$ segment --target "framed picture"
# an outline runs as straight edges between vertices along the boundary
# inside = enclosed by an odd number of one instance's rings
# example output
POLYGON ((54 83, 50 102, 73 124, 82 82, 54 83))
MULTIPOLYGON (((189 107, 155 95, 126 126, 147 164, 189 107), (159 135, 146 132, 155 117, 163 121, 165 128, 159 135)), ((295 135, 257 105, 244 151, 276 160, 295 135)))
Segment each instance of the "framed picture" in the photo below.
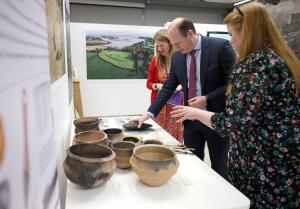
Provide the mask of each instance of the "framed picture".
POLYGON ((128 31, 107 31, 103 30, 101 31, 86 31, 86 52, 87 74, 87 79, 146 79, 147 77, 149 62, 154 53, 153 35, 155 31, 148 33, 144 33, 144 34, 134 30, 128 31))

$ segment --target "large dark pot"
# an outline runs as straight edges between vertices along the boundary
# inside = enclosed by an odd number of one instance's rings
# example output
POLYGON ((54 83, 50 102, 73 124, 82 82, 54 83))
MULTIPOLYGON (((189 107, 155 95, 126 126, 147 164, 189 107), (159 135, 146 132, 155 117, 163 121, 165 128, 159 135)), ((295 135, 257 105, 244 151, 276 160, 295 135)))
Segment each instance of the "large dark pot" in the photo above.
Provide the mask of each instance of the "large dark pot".
POLYGON ((95 187, 101 185, 111 178, 116 167, 115 156, 116 156, 112 149, 108 147, 103 145, 91 144, 77 144, 71 146, 67 151, 67 155, 63 165, 65 173, 69 180, 74 183, 84 187, 95 187))

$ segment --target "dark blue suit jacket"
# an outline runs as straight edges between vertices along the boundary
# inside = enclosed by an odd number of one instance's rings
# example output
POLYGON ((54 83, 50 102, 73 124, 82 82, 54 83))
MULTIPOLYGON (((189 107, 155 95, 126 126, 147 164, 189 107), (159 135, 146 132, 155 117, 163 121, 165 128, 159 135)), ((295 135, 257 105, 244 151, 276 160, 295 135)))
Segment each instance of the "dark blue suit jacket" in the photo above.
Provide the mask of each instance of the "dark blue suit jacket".
MULTIPOLYGON (((227 40, 216 38, 210 38, 201 36, 201 54, 200 75, 202 95, 207 96, 207 111, 218 112, 224 111, 225 105, 225 93, 228 74, 231 68, 235 63, 236 55, 232 47, 227 40)), ((184 104, 187 105, 188 95, 187 64, 186 66, 186 55, 178 51, 173 54, 171 64, 168 80, 164 84, 157 97, 148 110, 150 112, 157 116, 178 85, 181 84, 184 92, 184 104)))

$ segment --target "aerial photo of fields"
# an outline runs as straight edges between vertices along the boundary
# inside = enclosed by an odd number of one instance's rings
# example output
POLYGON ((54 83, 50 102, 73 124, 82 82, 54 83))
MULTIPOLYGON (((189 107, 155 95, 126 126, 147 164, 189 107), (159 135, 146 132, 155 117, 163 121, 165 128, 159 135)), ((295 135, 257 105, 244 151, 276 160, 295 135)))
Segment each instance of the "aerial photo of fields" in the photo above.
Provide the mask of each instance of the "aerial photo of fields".
POLYGON ((147 76, 149 62, 154 52, 153 40, 152 35, 147 36, 147 35, 126 34, 91 32, 86 32, 86 48, 87 70, 87 79, 145 79, 147 76))

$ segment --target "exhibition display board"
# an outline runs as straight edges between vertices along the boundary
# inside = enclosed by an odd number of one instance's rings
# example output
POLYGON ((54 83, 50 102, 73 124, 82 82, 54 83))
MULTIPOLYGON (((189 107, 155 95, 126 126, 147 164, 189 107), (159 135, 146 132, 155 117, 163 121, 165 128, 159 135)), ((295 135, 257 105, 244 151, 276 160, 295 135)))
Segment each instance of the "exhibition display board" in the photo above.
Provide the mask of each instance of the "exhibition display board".
POLYGON ((23 1, 12 0, 8 1, 1 1, 0 6, 0 22, 1 26, 0 31, 0 59, 1 71, 0 96, 0 209, 37 209, 44 208, 53 209, 60 209, 59 189, 55 140, 55 134, 51 103, 52 101, 50 85, 49 52, 48 47, 47 20, 44 1, 23 1))

